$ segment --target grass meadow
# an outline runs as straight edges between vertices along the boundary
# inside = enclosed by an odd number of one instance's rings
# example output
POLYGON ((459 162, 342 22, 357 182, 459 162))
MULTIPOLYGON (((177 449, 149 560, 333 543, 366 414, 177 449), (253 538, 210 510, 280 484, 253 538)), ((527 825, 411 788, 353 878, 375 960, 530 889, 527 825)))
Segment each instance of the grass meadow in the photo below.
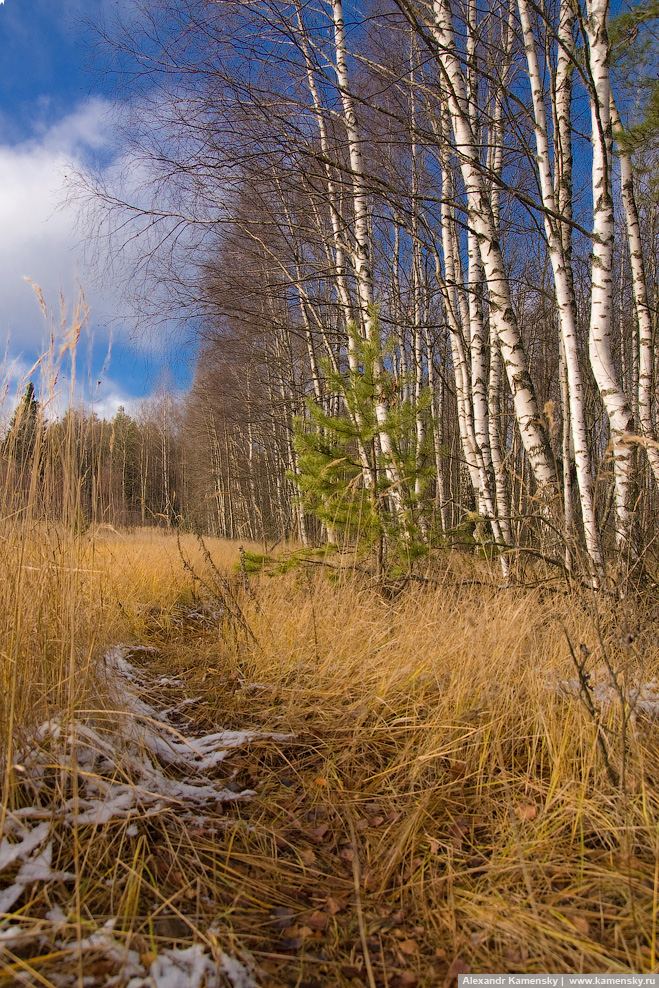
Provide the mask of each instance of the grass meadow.
MULTIPOLYGON (((0 915, 0 985, 156 985, 159 957, 179 957, 196 945, 200 956, 234 958, 241 975, 227 963, 180 985, 403 986, 449 984, 462 972, 649 972, 657 969, 659 861, 655 679, 659 660, 651 596, 616 599, 546 579, 533 586, 502 586, 498 569, 468 554, 439 555, 429 567, 424 581, 383 587, 334 556, 330 568, 317 556, 291 566, 292 547, 278 549, 277 558, 242 564, 239 545, 154 529, 120 532, 108 526, 77 533, 18 515, 0 524, 0 729, 2 776, 0 903, 6 887, 15 899, 0 915), (178 740, 239 731, 225 757, 204 765, 203 779, 224 788, 225 797, 191 805, 182 797, 160 801, 136 769, 140 742, 131 725, 153 719, 138 703, 147 703, 178 740), (104 657, 120 643, 129 674, 119 683, 104 657), (41 826, 38 864, 26 841, 41 826), (109 812, 81 811, 107 800, 109 812)), ((160 767, 172 786, 191 774, 184 762, 160 767)))

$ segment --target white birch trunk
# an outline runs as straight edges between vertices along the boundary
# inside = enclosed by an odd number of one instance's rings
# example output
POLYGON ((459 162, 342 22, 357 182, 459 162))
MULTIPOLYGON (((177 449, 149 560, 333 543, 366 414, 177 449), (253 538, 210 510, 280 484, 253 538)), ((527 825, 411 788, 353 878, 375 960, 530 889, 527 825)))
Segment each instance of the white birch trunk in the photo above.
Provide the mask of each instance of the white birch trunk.
POLYGON ((611 134, 608 26, 608 0, 589 0, 587 10, 588 66, 591 78, 590 96, 593 155, 592 172, 593 204, 593 237, 591 275, 592 283, 589 352, 592 369, 609 419, 614 459, 616 522, 616 542, 620 550, 631 548, 632 512, 633 450, 626 438, 633 430, 632 412, 617 375, 612 355, 614 213, 612 194, 612 138, 611 134))
POLYGON ((374 407, 380 444, 385 462, 385 471, 390 484, 389 492, 395 513, 401 515, 403 506, 401 490, 402 483, 391 438, 387 430, 388 405, 386 395, 377 383, 384 375, 384 367, 379 353, 380 343, 373 307, 374 300, 371 261, 371 239, 368 220, 368 194, 365 181, 361 139, 349 79, 342 0, 332 0, 336 77, 341 96, 351 172, 351 180, 354 221, 354 237, 353 260, 364 336, 372 345, 376 354, 374 371, 375 387, 374 407))
MULTIPOLYGON (((602 559, 594 507, 594 491, 585 415, 582 379, 579 365, 574 300, 571 280, 568 275, 564 246, 560 227, 556 219, 557 206, 551 167, 545 99, 527 0, 518 0, 519 11, 532 96, 537 164, 544 210, 543 215, 553 273, 569 392, 569 406, 564 413, 570 416, 586 546, 596 575, 601 571, 602 559)), ((564 121, 566 95, 563 88, 570 83, 562 71, 557 72, 557 88, 562 100, 560 118, 564 121)), ((569 148, 559 147, 561 152, 570 154, 569 148)))
MULTIPOLYGON (((643 438, 649 441, 644 447, 655 479, 659 483, 659 448, 655 445, 656 439, 652 415, 654 349, 651 311, 648 300, 647 285, 638 212, 634 191, 633 169, 629 153, 619 145, 618 152, 621 175, 621 190, 625 213, 627 234, 629 245, 633 289, 639 336, 638 402, 639 424, 643 438)), ((613 128, 618 131, 623 129, 613 94, 611 94, 611 116, 613 128)))
POLYGON ((520 434, 541 494, 548 496, 556 493, 556 475, 547 439, 541 421, 524 347, 515 316, 501 248, 492 213, 488 190, 482 177, 476 144, 470 123, 464 77, 456 48, 452 20, 448 0, 433 0, 434 20, 433 30, 438 44, 438 58, 445 77, 448 104, 462 175, 466 190, 469 221, 477 236, 488 290, 491 317, 495 323, 513 399, 520 434))

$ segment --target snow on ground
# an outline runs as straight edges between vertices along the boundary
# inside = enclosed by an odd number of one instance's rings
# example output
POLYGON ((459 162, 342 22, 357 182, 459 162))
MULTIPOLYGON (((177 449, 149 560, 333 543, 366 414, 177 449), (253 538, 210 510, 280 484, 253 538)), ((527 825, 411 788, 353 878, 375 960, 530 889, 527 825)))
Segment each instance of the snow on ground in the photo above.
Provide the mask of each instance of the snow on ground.
MULTIPOLYGON (((612 708, 620 708, 622 696, 632 732, 636 737, 647 738, 650 731, 656 730, 659 713, 659 682, 655 679, 646 681, 636 678, 625 683, 622 675, 618 673, 618 682, 621 692, 616 688, 608 669, 600 667, 587 674, 587 683, 591 700, 596 710, 605 711, 612 708)), ((546 683, 547 688, 575 700, 580 698, 582 688, 578 678, 565 679, 557 678, 546 683)))
MULTIPOLYGON (((117 646, 106 655, 105 664, 111 693, 116 699, 117 712, 122 721, 120 735, 111 736, 91 725, 78 722, 65 729, 59 721, 48 721, 37 730, 33 745, 17 757, 18 767, 41 803, 51 784, 53 762, 61 769, 78 770, 78 793, 52 810, 52 815, 72 825, 105 825, 111 820, 159 813, 166 805, 177 804, 182 808, 199 807, 208 802, 225 802, 252 797, 252 789, 237 793, 221 785, 208 775, 233 750, 260 738, 284 739, 289 736, 256 731, 222 731, 200 736, 184 733, 170 722, 173 713, 192 702, 187 700, 160 710, 140 697, 153 691, 154 685, 127 660, 127 647, 117 646), (178 778, 167 772, 176 769, 178 778)), ((13 815, 18 821, 43 816, 45 808, 41 805, 18 809, 13 815)), ((5 854, 19 853, 7 847, 5 854)))
MULTIPOLYGON (((41 726, 17 758, 14 768, 20 775, 25 791, 34 793, 33 805, 7 811, 0 847, 0 948, 21 946, 33 938, 45 943, 45 934, 65 929, 66 917, 60 906, 49 911, 45 921, 35 920, 28 929, 24 917, 10 915, 27 886, 50 881, 75 882, 76 875, 52 870, 53 846, 52 823, 72 827, 91 825, 101 827, 116 819, 142 819, 174 806, 182 819, 192 826, 205 825, 204 805, 250 798, 254 791, 232 792, 211 776, 230 751, 260 738, 285 739, 291 736, 255 731, 220 731, 201 736, 190 731, 190 724, 181 711, 196 701, 188 699, 167 707, 157 705, 158 688, 184 685, 165 676, 152 681, 126 658, 140 649, 118 645, 106 655, 105 666, 110 695, 114 696, 119 727, 112 733, 92 719, 70 723, 52 719, 41 726), (53 804, 55 792, 75 793, 53 804), (19 866, 9 881, 2 874, 19 866)), ((122 985, 132 988, 216 988, 230 983, 234 988, 257 988, 252 970, 236 958, 199 944, 181 950, 164 950, 146 968, 137 953, 115 939, 112 921, 74 944, 60 938, 56 946, 66 954, 101 954, 121 967, 121 973, 107 978, 104 988, 122 985)), ((52 980, 60 988, 74 988, 79 980, 64 974, 52 980)), ((213 819, 216 829, 223 822, 213 819)))
MULTIPOLYGON (((636 680, 628 684, 624 690, 626 698, 632 713, 645 715, 650 718, 656 718, 659 714, 659 682, 655 679, 644 682, 636 680)), ((607 669, 597 669, 590 674, 588 682, 591 698, 595 704, 603 707, 621 702, 607 669)), ((581 688, 578 679, 562 679, 551 688, 558 688, 559 692, 575 698, 579 696, 581 688)))
MULTIPOLYGON (((187 948, 162 950, 155 959, 145 964, 138 953, 120 942, 113 934, 114 919, 77 943, 71 944, 62 939, 55 941, 63 962, 67 957, 73 960, 82 955, 83 961, 100 956, 117 967, 119 973, 106 976, 103 988, 116 988, 121 985, 127 988, 202 988, 222 988, 228 982, 234 988, 258 988, 254 972, 254 966, 249 960, 243 961, 216 948, 211 949, 201 944, 194 944, 187 948)), ((78 988, 79 983, 77 971, 63 973, 51 972, 48 977, 57 988, 78 988)), ((23 935, 14 933, 13 927, 0 931, 0 951, 3 945, 13 947, 26 941, 23 935)), ((83 984, 96 985, 98 980, 92 976, 85 978, 83 974, 83 984)), ((63 915, 56 917, 61 926, 63 915)))

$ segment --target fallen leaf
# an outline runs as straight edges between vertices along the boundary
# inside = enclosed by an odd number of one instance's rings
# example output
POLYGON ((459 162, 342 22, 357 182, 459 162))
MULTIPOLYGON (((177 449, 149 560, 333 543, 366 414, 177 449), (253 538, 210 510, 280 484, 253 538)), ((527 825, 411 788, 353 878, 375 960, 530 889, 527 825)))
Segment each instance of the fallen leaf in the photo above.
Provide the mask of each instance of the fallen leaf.
POLYGON ((327 914, 319 910, 315 910, 311 915, 307 921, 308 925, 313 929, 322 931, 326 928, 329 918, 327 914))
POLYGON ((416 941, 412 939, 407 939, 398 943, 398 947, 400 951, 404 954, 408 956, 412 956, 418 952, 418 945, 416 941))
POLYGON ((470 827, 469 821, 464 817, 461 816, 452 821, 449 827, 449 833, 453 844, 459 847, 461 847, 467 834, 469 833, 470 827))
POLYGON ((369 825, 374 828, 381 826, 385 819, 384 816, 378 815, 369 818, 369 825))
POLYGON ((405 879, 409 879, 414 875, 417 870, 423 866, 424 859, 418 856, 413 858, 409 864, 404 870, 404 875, 405 879))
POLYGON ((300 858, 305 865, 309 866, 314 864, 317 859, 315 853, 312 849, 308 848, 304 848, 299 851, 300 858))
POLYGON ((343 861, 347 863, 352 863, 355 857, 355 852, 351 847, 347 847, 342 849, 338 857, 343 861))
POLYGON ((290 922, 295 914, 294 909, 287 907, 275 907, 270 914, 270 923, 277 929, 285 929, 291 925, 290 922))
POLYGON ((429 838, 429 846, 431 854, 436 855, 439 851, 441 847, 441 843, 438 839, 434 838, 429 838))
POLYGON ((321 788, 326 788, 328 784, 326 779, 322 777, 319 776, 314 780, 316 785, 321 788))
POLYGON ((456 760, 451 763, 449 767, 449 774, 454 780, 462 777, 467 773, 467 765, 465 761, 456 760))
POLYGON ((355 964, 342 964, 341 967, 341 972, 345 977, 349 979, 356 978, 360 978, 362 972, 361 967, 355 964))
POLYGON ((418 983, 418 977, 411 972, 406 971, 393 975, 389 980, 389 984, 390 988, 414 988, 418 983))
POLYGON ((531 821, 536 818, 538 810, 536 804, 524 803, 516 807, 514 811, 516 816, 521 820, 527 821, 531 821))
POLYGON ((327 823, 323 823, 316 828, 308 833, 308 835, 314 842, 318 843, 322 843, 325 837, 328 833, 330 828, 327 823))
POLYGON ((86 962, 85 967, 85 973, 100 976, 110 974, 116 972, 117 968, 117 961, 103 958, 95 961, 86 962))
POLYGON ((583 917, 578 915, 576 916, 570 917, 570 922, 579 934, 585 937, 589 936, 590 932, 590 927, 588 921, 583 917))
POLYGON ((365 891, 373 891, 378 885, 375 868, 367 867, 362 869, 362 885, 365 891))
POLYGON ((153 962, 154 963, 158 956, 151 950, 145 952, 140 955, 140 962, 144 968, 148 970, 153 962))
POLYGON ((326 901, 326 905, 328 910, 331 915, 335 915, 341 911, 346 908, 346 903, 341 901, 336 897, 329 896, 326 901))
POLYGON ((283 952, 296 951, 302 948, 304 942, 302 936, 298 936, 294 937, 281 937, 277 945, 279 950, 283 952))
POLYGON ((458 975, 471 973, 471 968, 469 964, 464 961, 459 957, 456 957, 451 963, 447 972, 447 977, 457 977, 458 975))

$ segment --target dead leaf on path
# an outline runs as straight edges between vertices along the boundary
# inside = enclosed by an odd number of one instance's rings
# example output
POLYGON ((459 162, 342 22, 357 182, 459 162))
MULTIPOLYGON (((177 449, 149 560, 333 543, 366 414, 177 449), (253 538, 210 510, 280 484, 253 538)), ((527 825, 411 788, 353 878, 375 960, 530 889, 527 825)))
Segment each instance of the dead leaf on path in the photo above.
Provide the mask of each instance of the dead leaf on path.
POLYGON ((403 873, 405 880, 411 879, 414 874, 424 865, 424 859, 419 856, 415 856, 412 860, 406 868, 405 868, 403 873))
POLYGON ((515 808, 514 812, 518 819, 526 821, 531 821, 536 818, 538 810, 536 804, 527 803, 523 803, 515 808))
POLYGON ((313 830, 308 832, 308 836, 316 843, 322 843, 324 839, 327 835, 330 829, 327 823, 323 823, 313 830))
POLYGON ((568 917, 571 924, 580 935, 587 937, 590 935, 590 926, 587 920, 583 916, 577 915, 568 917))
POLYGON ((282 952, 294 952, 300 950, 303 945, 304 941, 301 936, 297 935, 298 936, 286 937, 281 937, 277 944, 278 949, 282 952))
POLYGON ((429 847, 431 854, 436 855, 439 851, 441 847, 441 841, 435 838, 429 838, 429 847))
POLYGON ((414 988, 418 983, 418 977, 411 972, 406 971, 393 975, 388 981, 390 988, 414 988))
POLYGON ((270 921, 273 926, 278 929, 285 929, 290 926, 290 922, 295 914, 295 910, 288 907, 275 907, 270 914, 270 921))
POLYGON ((412 939, 407 939, 398 943, 398 949, 404 954, 408 956, 412 956, 418 952, 418 945, 416 941, 412 939))
POLYGON ((338 896, 331 896, 326 899, 326 904, 328 911, 331 915, 335 915, 346 908, 346 901, 342 901, 338 896))
POLYGON ((85 973, 99 976, 112 974, 116 972, 118 966, 117 961, 103 958, 97 960, 85 963, 85 973))
POLYGON ((339 856, 340 860, 346 863, 352 863, 355 857, 355 851, 350 847, 346 847, 341 850, 339 856))
POLYGON ((327 914, 319 910, 315 910, 311 915, 307 921, 307 923, 312 929, 322 931, 326 928, 329 918, 327 914))
POLYGON ((356 978, 360 978, 362 974, 362 968, 355 964, 341 964, 341 972, 345 977, 349 979, 356 978))
POLYGON ((326 788, 328 784, 326 779, 322 777, 319 776, 314 780, 316 785, 321 788, 326 788))
POLYGON ((362 885, 365 891, 373 891, 378 886, 378 882, 374 868, 367 867, 362 870, 362 885))
POLYGON ((304 848, 298 851, 300 858, 305 865, 310 866, 314 864, 317 860, 315 852, 309 848, 304 848))
POLYGON ((449 775, 454 779, 458 779, 464 777, 467 771, 467 766, 466 762, 459 760, 454 760, 449 767, 449 775))
POLYGON ((451 963, 447 972, 447 977, 457 977, 458 975, 471 974, 471 969, 470 965, 459 957, 456 957, 451 963))
POLYGON ((382 825, 386 819, 381 815, 377 815, 370 818, 368 822, 371 827, 376 828, 382 825))
POLYGON ((461 816, 452 821, 449 827, 449 833, 453 844, 458 847, 461 847, 467 834, 469 833, 470 825, 467 818, 461 816))

